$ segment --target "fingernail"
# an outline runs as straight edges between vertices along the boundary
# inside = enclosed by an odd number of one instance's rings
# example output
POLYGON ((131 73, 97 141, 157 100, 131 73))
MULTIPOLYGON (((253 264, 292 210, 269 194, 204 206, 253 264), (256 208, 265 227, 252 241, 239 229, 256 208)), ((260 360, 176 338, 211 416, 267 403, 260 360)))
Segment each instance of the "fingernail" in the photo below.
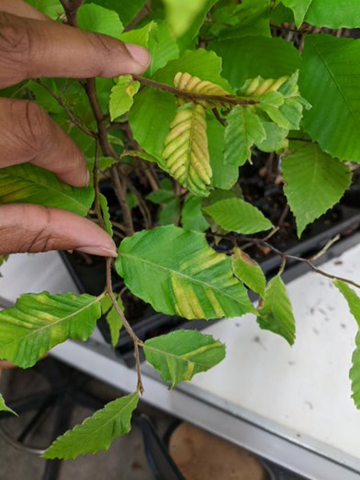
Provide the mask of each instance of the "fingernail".
POLYGON ((150 52, 149 54, 148 50, 143 47, 137 45, 131 44, 127 44, 125 45, 128 51, 134 60, 142 66, 144 67, 148 67, 150 63, 151 59, 150 52))
POLYGON ((86 247, 81 247, 77 248, 78 251, 92 255, 107 257, 117 258, 118 255, 115 249, 113 249, 101 246, 84 246, 86 247))

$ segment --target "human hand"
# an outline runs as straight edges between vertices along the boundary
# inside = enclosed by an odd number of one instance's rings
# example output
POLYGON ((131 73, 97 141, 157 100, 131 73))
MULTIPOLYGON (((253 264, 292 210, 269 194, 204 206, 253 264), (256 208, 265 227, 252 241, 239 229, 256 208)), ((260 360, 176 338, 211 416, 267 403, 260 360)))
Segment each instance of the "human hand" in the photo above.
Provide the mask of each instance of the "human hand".
MULTIPOLYGON (((125 74, 142 74, 150 63, 150 56, 146 49, 135 45, 125 45, 116 39, 103 35, 86 32, 54 22, 21 0, 0 0, 0 89, 11 86, 25 79, 43 77, 88 78, 98 76, 109 78, 125 74)), ((29 101, 0 98, 0 168, 28 162, 52 171, 63 181, 75 187, 82 187, 88 185, 89 177, 84 156, 66 133, 36 104, 29 101)), ((0 206, 0 255, 21 252, 40 252, 52 250, 76 250, 102 256, 116 256, 116 247, 111 238, 93 222, 63 210, 28 204, 10 204, 0 206)))

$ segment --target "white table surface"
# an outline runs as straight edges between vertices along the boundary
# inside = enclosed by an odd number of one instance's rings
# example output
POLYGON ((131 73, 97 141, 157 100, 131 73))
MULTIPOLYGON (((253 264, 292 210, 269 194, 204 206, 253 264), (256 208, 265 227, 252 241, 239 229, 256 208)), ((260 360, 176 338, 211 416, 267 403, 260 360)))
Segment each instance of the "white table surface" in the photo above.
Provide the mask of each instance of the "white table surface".
MULTIPOLYGON (((150 376, 145 378, 146 399, 157 406, 203 426, 253 450, 277 461, 311 478, 325 480, 346 480, 360 477, 352 471, 345 474, 333 463, 326 472, 326 457, 360 472, 360 416, 351 399, 351 387, 348 376, 357 328, 340 293, 332 286, 330 281, 311 272, 293 281, 288 288, 297 321, 297 342, 291 349, 283 339, 260 329, 252 316, 218 322, 203 330, 227 343, 227 359, 208 373, 196 376, 193 381, 172 392, 150 376), (311 455, 312 465, 306 465, 306 460, 300 460, 301 456, 296 444, 321 455, 311 455), (289 447, 284 453, 282 439, 290 439, 289 447), (271 432, 275 435, 268 439, 267 432, 271 432), (251 430, 251 425, 261 427, 251 430)), ((1 269, 3 276, 0 280, 0 296, 12 302, 22 292, 30 291, 35 293, 44 290, 52 292, 77 291, 57 252, 38 255, 14 255, 1 269)), ((131 391, 135 373, 120 364, 109 348, 96 342, 84 347, 74 342, 67 342, 54 350, 55 356, 127 391, 131 391)), ((341 258, 324 264, 321 269, 359 281, 360 263, 360 245, 343 254, 341 258)))

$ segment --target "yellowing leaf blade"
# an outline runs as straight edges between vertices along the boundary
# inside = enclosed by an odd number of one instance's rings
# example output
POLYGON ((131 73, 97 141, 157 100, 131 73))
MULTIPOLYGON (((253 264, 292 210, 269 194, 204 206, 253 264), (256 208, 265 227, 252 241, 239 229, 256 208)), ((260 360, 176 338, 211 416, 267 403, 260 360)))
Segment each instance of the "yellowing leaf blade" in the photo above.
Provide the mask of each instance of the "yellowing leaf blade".
POLYGON ((202 334, 195 330, 181 330, 157 337, 146 341, 144 345, 144 352, 147 360, 155 369, 159 371, 163 381, 171 383, 171 387, 173 388, 183 381, 190 381, 195 374, 206 371, 221 362, 225 357, 225 346, 219 341, 215 341, 212 336, 202 334))

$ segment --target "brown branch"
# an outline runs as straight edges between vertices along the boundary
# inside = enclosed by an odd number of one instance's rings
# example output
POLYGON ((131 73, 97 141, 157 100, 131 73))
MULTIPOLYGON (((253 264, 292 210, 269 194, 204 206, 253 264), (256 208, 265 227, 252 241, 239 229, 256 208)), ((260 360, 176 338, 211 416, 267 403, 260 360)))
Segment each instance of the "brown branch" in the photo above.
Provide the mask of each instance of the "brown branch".
POLYGON ((101 228, 105 229, 105 221, 104 221, 101 209, 100 202, 99 177, 98 179, 99 169, 99 144, 96 138, 95 149, 95 158, 93 172, 93 179, 95 196, 94 203, 94 209, 97 217, 99 221, 101 228))
POLYGON ((135 233, 133 222, 131 211, 127 203, 126 196, 126 190, 121 179, 116 165, 110 169, 112 182, 114 189, 114 191, 121 207, 123 214, 124 227, 126 231, 127 235, 131 235, 135 233))
POLYGON ((66 17, 67 19, 67 23, 72 26, 77 27, 77 20, 76 18, 77 12, 79 8, 84 2, 84 0, 60 0, 61 3, 65 11, 66 17))
POLYGON ((225 103, 233 105, 254 105, 258 103, 256 100, 251 100, 244 98, 234 96, 230 95, 208 95, 189 92, 173 87, 169 85, 160 83, 143 77, 138 75, 133 75, 133 78, 138 81, 144 85, 170 93, 177 97, 186 99, 195 103, 198 102, 205 101, 216 102, 224 104, 225 103))
MULTIPOLYGON (((282 259, 293 260, 298 262, 307 264, 313 271, 325 277, 329 278, 333 280, 337 280, 342 281, 348 284, 360 289, 360 284, 357 283, 349 279, 330 274, 320 269, 313 264, 311 259, 304 258, 285 253, 279 250, 275 247, 266 241, 261 239, 257 239, 249 237, 240 238, 250 243, 257 244, 261 244, 267 247, 272 251, 281 257, 282 259)), ((318 258, 321 254, 325 253, 324 250, 330 248, 331 244, 338 240, 338 237, 334 237, 337 239, 329 242, 319 253, 313 257, 318 258)))
POLYGON ((132 328, 118 304, 112 288, 112 280, 111 275, 112 259, 107 257, 106 264, 106 291, 110 298, 117 313, 121 319, 124 327, 133 342, 134 346, 136 365, 137 375, 138 379, 137 384, 137 391, 142 395, 144 392, 142 381, 141 366, 141 362, 139 348, 141 346, 143 346, 143 342, 139 339, 135 333, 132 328))

